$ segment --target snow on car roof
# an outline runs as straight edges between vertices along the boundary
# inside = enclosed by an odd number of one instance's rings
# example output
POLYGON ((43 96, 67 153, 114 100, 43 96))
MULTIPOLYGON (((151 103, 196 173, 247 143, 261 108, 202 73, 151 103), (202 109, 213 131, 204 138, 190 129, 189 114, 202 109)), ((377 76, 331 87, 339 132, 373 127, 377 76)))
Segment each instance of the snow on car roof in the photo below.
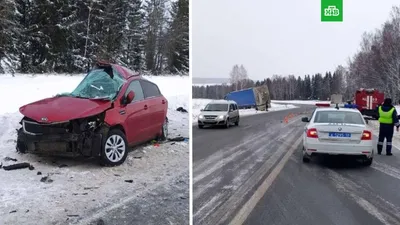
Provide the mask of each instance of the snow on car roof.
POLYGON ((214 100, 209 103, 221 103, 219 104, 223 103, 221 104, 235 103, 236 105, 236 102, 229 100, 224 100, 220 99, 222 100, 214 100))
POLYGON ((325 108, 317 108, 316 111, 337 111, 341 112, 339 111, 352 112, 356 112, 360 113, 358 109, 346 108, 341 108, 337 109, 333 107, 329 107, 325 108))

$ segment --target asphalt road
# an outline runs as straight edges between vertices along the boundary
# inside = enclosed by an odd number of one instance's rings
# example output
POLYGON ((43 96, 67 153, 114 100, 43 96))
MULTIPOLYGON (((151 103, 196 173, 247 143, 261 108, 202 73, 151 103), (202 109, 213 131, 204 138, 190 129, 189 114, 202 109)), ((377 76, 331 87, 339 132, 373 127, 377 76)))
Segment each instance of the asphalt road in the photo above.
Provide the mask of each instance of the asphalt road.
POLYGON ((376 155, 372 167, 363 167, 352 159, 344 158, 316 158, 309 164, 304 164, 301 159, 301 136, 304 126, 300 119, 303 115, 298 113, 310 113, 312 108, 305 106, 299 108, 274 112, 241 118, 241 126, 228 129, 208 129, 200 130, 194 126, 193 136, 193 224, 244 224, 248 225, 267 224, 301 225, 360 224, 400 224, 400 164, 400 152, 394 148, 394 156, 376 155), (287 124, 280 121, 290 113, 297 114, 287 124))

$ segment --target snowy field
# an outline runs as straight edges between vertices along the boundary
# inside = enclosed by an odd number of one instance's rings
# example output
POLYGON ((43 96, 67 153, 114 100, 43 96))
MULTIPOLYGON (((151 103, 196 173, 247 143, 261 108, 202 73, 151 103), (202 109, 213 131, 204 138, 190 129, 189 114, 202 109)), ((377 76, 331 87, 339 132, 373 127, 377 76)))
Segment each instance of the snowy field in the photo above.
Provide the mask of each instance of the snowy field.
POLYGON ((203 87, 209 86, 224 85, 230 85, 230 83, 208 83, 204 84, 192 84, 192 86, 203 87))
MULTIPOLYGON (((34 170, 25 169, 9 171, 0 170, 0 224, 76 224, 88 224, 91 219, 95 219, 107 215, 108 211, 125 201, 133 201, 137 198, 142 198, 161 185, 166 186, 175 185, 174 178, 189 171, 189 146, 187 142, 163 143, 158 146, 150 145, 134 148, 123 165, 116 167, 100 167, 97 162, 93 160, 50 157, 41 157, 30 154, 17 154, 15 149, 16 135, 16 129, 20 127, 19 122, 22 117, 18 110, 20 106, 40 99, 53 96, 59 93, 72 91, 82 79, 82 75, 71 76, 59 75, 41 75, 37 76, 17 75, 13 77, 6 75, 0 75, 0 95, 3 101, 0 111, 0 162, 3 166, 15 163, 4 158, 8 157, 16 159, 20 162, 28 162, 34 166, 34 170), (41 182, 43 176, 48 176, 52 181, 51 183, 41 182), (132 183, 124 182, 132 179, 132 183)), ((176 112, 176 107, 182 107, 188 110, 191 87, 189 77, 166 77, 155 76, 146 78, 158 84, 163 94, 169 101, 169 107, 168 116, 170 120, 169 137, 189 137, 189 113, 176 112)), ((176 193, 178 200, 181 193, 176 193)))
POLYGON ((315 105, 317 103, 329 103, 329 104, 332 102, 328 101, 324 101, 308 100, 274 100, 271 102, 279 104, 290 104, 307 105, 315 105))
MULTIPOLYGON (((197 123, 197 118, 203 108, 211 101, 213 101, 210 99, 192 99, 192 112, 193 124, 197 123)), ((296 108, 296 106, 289 104, 281 104, 271 103, 271 107, 268 111, 277 111, 286 110, 292 108, 296 108)), ((241 117, 242 116, 246 116, 253 115, 259 113, 267 113, 269 112, 261 111, 257 111, 254 109, 243 109, 239 111, 241 117)))

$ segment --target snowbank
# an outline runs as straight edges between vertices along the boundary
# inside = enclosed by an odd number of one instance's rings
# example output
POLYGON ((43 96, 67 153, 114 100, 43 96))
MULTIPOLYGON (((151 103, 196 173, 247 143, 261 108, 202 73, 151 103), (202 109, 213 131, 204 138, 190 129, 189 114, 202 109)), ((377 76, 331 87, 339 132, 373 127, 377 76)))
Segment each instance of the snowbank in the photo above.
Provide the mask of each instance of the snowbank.
POLYGON ((310 100, 274 100, 271 102, 279 104, 291 104, 308 105, 315 105, 317 103, 321 103, 325 104, 326 103, 331 104, 331 102, 330 101, 326 101, 310 100))
POLYGON ((192 86, 202 87, 211 86, 224 85, 228 86, 231 84, 229 83, 207 83, 205 84, 192 84, 192 86))
MULTIPOLYGON (((56 157, 42 157, 31 154, 17 154, 15 150, 16 130, 20 125, 18 124, 22 116, 18 111, 19 106, 47 97, 51 97, 58 93, 71 91, 76 87, 83 77, 82 75, 70 76, 61 75, 17 76, 0 75, 0 95, 2 99, 0 110, 0 163, 7 165, 14 163, 13 161, 5 161, 5 157, 15 158, 20 162, 29 162, 36 168, 32 170, 25 169, 10 171, 0 170, 0 224, 67 224, 83 218, 93 217, 100 210, 118 203, 122 199, 132 199, 145 196, 147 192, 161 185, 168 186, 174 177, 188 172, 189 145, 185 142, 169 143, 162 144, 158 147, 151 145, 136 148, 131 152, 123 165, 111 168, 99 166, 96 161, 81 159, 72 159, 56 157), (49 175, 53 182, 49 183, 40 182, 41 177, 49 175), (128 179, 133 180, 132 184, 123 181, 128 179), (58 167, 63 164, 68 167, 58 167), (36 175, 40 171, 43 175, 36 175)), ((169 132, 171 137, 181 136, 189 137, 189 114, 177 112, 176 108, 180 106, 188 108, 191 89, 189 77, 175 77, 149 76, 145 78, 157 83, 162 92, 169 102, 169 109, 168 116, 170 120, 169 132)))
MULTIPOLYGON (((210 99, 192 99, 192 112, 193 124, 197 123, 197 118, 203 108, 211 101, 213 101, 210 99)), ((296 108, 296 106, 289 104, 281 104, 271 103, 271 107, 268 111, 277 111, 286 110, 292 108, 296 108)), ((257 111, 254 109, 243 109, 239 111, 239 112, 241 116, 246 116, 253 115, 259 113, 267 113, 269 112, 261 111, 257 111)))

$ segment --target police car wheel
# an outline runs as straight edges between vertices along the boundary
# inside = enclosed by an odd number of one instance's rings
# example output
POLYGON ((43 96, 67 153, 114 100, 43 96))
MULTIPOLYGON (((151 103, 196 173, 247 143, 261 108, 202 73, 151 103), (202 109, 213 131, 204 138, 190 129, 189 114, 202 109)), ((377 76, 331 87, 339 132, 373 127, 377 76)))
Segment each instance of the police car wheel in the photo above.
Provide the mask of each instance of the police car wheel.
POLYGON ((371 166, 373 161, 373 158, 368 158, 370 159, 366 159, 363 163, 364 166, 371 166))
POLYGON ((307 154, 306 155, 305 149, 303 145, 302 154, 302 161, 305 163, 309 163, 311 159, 310 158, 307 154))

